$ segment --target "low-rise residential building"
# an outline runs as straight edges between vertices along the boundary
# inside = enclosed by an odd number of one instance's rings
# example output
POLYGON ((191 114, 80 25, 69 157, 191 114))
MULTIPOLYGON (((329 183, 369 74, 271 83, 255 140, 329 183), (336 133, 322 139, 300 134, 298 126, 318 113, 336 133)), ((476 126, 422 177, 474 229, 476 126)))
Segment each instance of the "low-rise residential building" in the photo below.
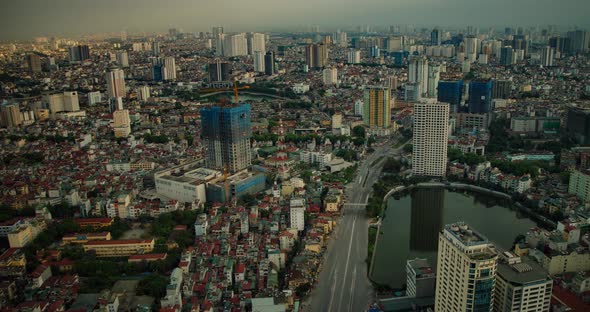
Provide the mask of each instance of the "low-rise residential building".
POLYGON ((13 248, 9 248, 0 255, 0 276, 4 277, 13 276, 20 276, 24 275, 26 268, 26 260, 25 255, 22 249, 13 248))
POLYGON ((87 228, 97 229, 106 228, 112 226, 114 222, 114 218, 76 218, 78 219, 74 219, 74 222, 78 224, 81 228, 87 228))
POLYGON ((90 241, 82 245, 86 253, 87 252, 94 252, 97 257, 125 257, 136 254, 143 254, 152 252, 155 245, 155 239, 145 240, 132 240, 117 240, 95 241, 90 241))
POLYGON ((62 239, 62 244, 81 244, 85 243, 89 241, 102 241, 111 240, 111 236, 110 232, 101 232, 97 233, 77 233, 64 235, 62 239))

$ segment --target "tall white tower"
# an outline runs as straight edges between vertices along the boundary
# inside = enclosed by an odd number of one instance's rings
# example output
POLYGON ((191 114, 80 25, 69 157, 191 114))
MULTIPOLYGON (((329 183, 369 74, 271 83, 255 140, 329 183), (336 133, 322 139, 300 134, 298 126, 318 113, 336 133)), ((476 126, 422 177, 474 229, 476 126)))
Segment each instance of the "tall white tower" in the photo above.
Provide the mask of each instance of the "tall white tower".
POLYGON ((410 61, 408 72, 408 82, 413 83, 417 83, 419 89, 418 91, 421 97, 426 94, 428 86, 428 62, 427 58, 423 57, 413 57, 410 61))
POLYGON ((492 305, 494 298, 494 287, 498 256, 492 244, 486 238, 464 223, 447 224, 439 235, 435 304, 435 311, 492 311, 492 305))
POLYGON ((413 144, 412 167, 414 175, 425 176, 436 176, 441 177, 446 175, 447 156, 449 121, 449 104, 445 103, 415 103, 414 109, 413 144))
POLYGON ((126 96, 125 85, 125 79, 124 70, 117 68, 115 68, 106 73, 107 92, 108 96, 112 99, 120 97, 122 98, 126 96))
POLYGON ((264 55, 265 55, 263 51, 255 51, 253 55, 254 67, 254 71, 259 72, 265 72, 265 62, 264 55))
POLYGON ((555 51, 554 48, 550 47, 551 46, 547 46, 542 48, 541 53, 541 63, 544 67, 548 67, 553 66, 553 63, 555 51))
POLYGON ((261 33, 252 33, 249 38, 250 42, 249 47, 249 54, 252 55, 257 51, 262 52, 266 52, 266 49, 265 44, 266 38, 265 34, 261 33))

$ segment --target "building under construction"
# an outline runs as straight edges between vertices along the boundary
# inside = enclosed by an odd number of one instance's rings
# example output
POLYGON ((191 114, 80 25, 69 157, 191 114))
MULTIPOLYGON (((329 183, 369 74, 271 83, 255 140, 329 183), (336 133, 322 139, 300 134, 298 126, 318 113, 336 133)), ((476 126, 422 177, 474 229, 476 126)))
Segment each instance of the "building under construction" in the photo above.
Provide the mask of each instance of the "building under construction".
POLYGON ((230 173, 234 173, 249 167, 251 163, 251 150, 250 146, 251 132, 251 109, 249 104, 242 104, 236 105, 234 104, 227 107, 216 106, 201 109, 201 116, 202 136, 205 149, 205 163, 208 168, 220 170, 229 170, 230 173))

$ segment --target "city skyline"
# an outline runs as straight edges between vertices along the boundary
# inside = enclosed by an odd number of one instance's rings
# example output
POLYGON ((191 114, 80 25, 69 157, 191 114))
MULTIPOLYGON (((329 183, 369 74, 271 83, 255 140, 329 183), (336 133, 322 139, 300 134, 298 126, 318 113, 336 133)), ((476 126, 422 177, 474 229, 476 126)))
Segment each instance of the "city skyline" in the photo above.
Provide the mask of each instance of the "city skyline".
POLYGON ((0 40, 21 40, 39 36, 67 36, 96 33, 127 31, 134 33, 164 31, 169 28, 182 28, 187 31, 210 31, 211 25, 223 25, 227 31, 263 31, 297 29, 304 29, 311 26, 318 26, 330 31, 339 28, 354 28, 359 25, 369 25, 373 27, 385 27, 389 25, 415 25, 453 27, 472 25, 478 27, 494 27, 502 25, 531 26, 546 24, 557 25, 566 30, 575 27, 587 27, 589 23, 584 15, 590 8, 590 3, 583 0, 569 0, 564 3, 547 0, 522 0, 518 1, 500 0, 492 2, 456 0, 442 2, 431 0, 410 1, 406 0, 397 1, 373 0, 363 2, 317 1, 306 0, 280 5, 269 0, 248 1, 248 7, 234 0, 225 0, 220 3, 208 0, 202 1, 176 0, 163 2, 152 0, 143 1, 127 0, 119 1, 109 0, 87 3, 65 0, 47 2, 36 0, 25 0, 4 4, 0 17, 0 40), (224 14, 211 14, 215 9, 224 14), (157 12, 157 20, 151 17, 157 12), (290 14, 276 14, 282 11, 290 14), (472 14, 485 11, 485 14, 472 14))

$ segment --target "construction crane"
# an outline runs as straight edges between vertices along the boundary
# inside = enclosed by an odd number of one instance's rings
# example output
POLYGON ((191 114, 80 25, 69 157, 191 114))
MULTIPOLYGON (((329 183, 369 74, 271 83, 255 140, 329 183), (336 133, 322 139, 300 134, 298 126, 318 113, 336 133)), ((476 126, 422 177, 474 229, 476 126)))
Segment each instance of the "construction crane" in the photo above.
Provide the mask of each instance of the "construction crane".
POLYGON ((241 90, 250 89, 250 86, 245 85, 247 86, 238 87, 237 80, 234 80, 234 83, 232 88, 215 88, 201 89, 200 92, 203 93, 221 92, 224 91, 233 91, 234 93, 234 103, 238 103, 239 102, 238 91, 241 90))

